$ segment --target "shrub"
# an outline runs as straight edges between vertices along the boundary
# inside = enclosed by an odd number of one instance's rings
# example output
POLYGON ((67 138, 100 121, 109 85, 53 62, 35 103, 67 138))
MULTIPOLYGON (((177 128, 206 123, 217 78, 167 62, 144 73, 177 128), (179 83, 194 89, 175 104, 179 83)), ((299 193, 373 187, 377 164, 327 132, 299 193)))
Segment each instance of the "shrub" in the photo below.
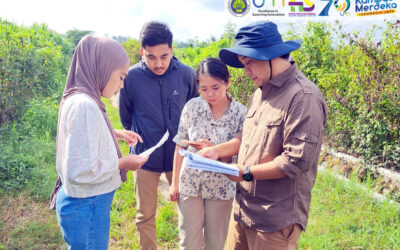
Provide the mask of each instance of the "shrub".
POLYGON ((381 165, 390 168, 399 169, 400 154, 399 150, 400 146, 400 108, 399 104, 400 94, 400 21, 388 22, 381 41, 375 41, 376 27, 372 26, 364 35, 357 34, 348 34, 342 31, 340 23, 336 23, 334 29, 323 23, 308 23, 303 34, 296 34, 304 40, 300 49, 293 54, 301 70, 313 81, 318 85, 325 96, 329 106, 329 114, 326 132, 326 136, 328 143, 340 150, 361 156, 369 163, 381 165), (339 34, 333 37, 335 33, 339 34))
POLYGON ((130 61, 130 65, 134 65, 135 64, 141 60, 141 56, 139 50, 141 46, 139 41, 135 39, 129 39, 121 44, 124 47, 128 54, 130 61))
POLYGON ((2 112, 0 114, 0 125, 8 120, 10 121, 21 117, 24 112, 26 103, 33 97, 43 97, 50 96, 64 86, 63 77, 67 72, 69 60, 70 43, 63 39, 61 35, 49 30, 46 25, 33 24, 29 29, 0 19, 0 108, 2 112))
POLYGON ((36 198, 46 199, 51 190, 53 183, 56 178, 55 163, 55 138, 56 134, 59 97, 55 97, 38 100, 34 99, 30 101, 28 106, 30 107, 19 122, 6 122, 0 129, 0 139, 2 142, 0 145, 0 175, 0 194, 12 190, 21 190, 28 189, 36 198))

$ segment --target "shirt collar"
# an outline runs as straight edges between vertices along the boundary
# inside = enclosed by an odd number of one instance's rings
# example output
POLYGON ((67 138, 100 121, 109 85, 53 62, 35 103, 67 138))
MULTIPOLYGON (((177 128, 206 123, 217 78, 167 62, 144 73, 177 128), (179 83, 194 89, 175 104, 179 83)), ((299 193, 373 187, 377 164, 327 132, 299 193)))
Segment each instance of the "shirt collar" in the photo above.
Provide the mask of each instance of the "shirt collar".
POLYGON ((269 81, 265 82, 261 87, 262 90, 267 89, 267 86, 271 84, 277 87, 282 87, 288 80, 292 79, 296 76, 298 69, 296 64, 294 61, 290 61, 291 65, 290 67, 280 74, 274 77, 269 81))
MULTIPOLYGON (((209 116, 213 117, 211 109, 209 104, 200 94, 201 106, 202 110, 198 110, 201 112, 201 111, 206 112, 209 116)), ((234 107, 234 101, 232 97, 229 93, 227 93, 228 97, 228 98, 231 102, 230 107, 229 106, 228 112, 230 112, 234 107)))

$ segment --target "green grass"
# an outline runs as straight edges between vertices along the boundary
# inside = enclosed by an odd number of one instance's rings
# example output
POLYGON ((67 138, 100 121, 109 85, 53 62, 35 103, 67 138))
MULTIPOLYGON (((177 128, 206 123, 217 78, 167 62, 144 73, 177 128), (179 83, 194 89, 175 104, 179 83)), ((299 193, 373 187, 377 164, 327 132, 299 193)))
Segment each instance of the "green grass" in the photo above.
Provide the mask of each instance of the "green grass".
MULTIPOLYGON (((399 204, 391 204, 387 201, 383 202, 378 201, 372 198, 372 195, 361 189, 354 177, 349 183, 343 180, 339 180, 329 171, 319 171, 315 186, 312 192, 312 200, 310 212, 310 217, 306 232, 302 234, 299 246, 299 249, 349 249, 358 247, 361 249, 400 249, 400 208, 399 204)), ((367 186, 372 185, 367 182, 367 186)))
POLYGON ((159 199, 159 207, 158 214, 156 219, 157 231, 158 243, 166 248, 171 249, 177 249, 179 240, 178 233, 178 226, 177 207, 175 203, 163 201, 162 199, 159 199))
POLYGON ((48 209, 48 204, 42 201, 38 201, 31 196, 29 192, 25 192, 21 193, 14 193, 3 195, 0 199, 0 217, 1 221, 0 228, 0 249, 58 249, 64 243, 56 218, 55 212, 48 209))

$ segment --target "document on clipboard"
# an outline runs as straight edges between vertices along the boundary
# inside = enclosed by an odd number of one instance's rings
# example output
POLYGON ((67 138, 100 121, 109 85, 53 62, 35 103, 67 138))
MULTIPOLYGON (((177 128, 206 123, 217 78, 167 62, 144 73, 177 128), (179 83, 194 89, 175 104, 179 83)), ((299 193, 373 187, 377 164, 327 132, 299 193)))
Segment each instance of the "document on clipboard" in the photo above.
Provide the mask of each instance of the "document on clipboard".
POLYGON ((179 150, 179 154, 180 154, 187 157, 187 166, 194 169, 210 171, 227 174, 235 176, 239 176, 239 169, 232 166, 228 164, 217 161, 199 156, 199 155, 192 153, 181 148, 179 150))
POLYGON ((166 132, 160 140, 156 145, 148 149, 140 154, 138 155, 141 156, 145 157, 149 155, 153 152, 158 148, 164 144, 166 140, 167 142, 169 135, 168 129, 166 132))

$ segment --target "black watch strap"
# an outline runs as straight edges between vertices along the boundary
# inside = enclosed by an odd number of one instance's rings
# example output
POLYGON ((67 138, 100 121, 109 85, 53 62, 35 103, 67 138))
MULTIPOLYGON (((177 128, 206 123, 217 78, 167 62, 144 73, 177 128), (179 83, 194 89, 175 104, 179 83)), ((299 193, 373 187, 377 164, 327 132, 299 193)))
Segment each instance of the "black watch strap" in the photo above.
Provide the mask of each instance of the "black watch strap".
POLYGON ((246 166, 245 170, 242 176, 243 180, 244 180, 248 182, 249 182, 253 181, 254 177, 253 179, 253 175, 250 171, 250 166, 246 166))

